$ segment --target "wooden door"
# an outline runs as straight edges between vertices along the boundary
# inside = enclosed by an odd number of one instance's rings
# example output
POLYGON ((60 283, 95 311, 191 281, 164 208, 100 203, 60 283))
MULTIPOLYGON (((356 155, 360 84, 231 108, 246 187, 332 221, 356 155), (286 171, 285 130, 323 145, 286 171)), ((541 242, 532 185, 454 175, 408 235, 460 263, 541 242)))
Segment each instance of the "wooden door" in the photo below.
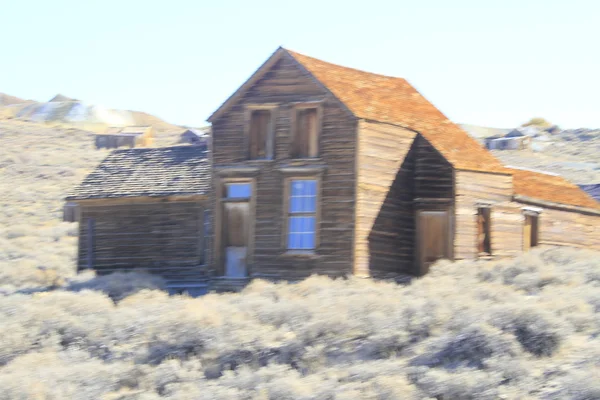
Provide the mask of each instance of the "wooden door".
POLYGON ((247 267, 246 263, 247 255, 249 232, 249 202, 228 202, 224 203, 223 236, 223 249, 224 271, 224 276, 239 278, 247 276, 247 267))
POLYGON ((417 242, 419 251, 418 260, 417 275, 425 275, 429 270, 430 266, 438 260, 451 258, 450 246, 451 240, 449 211, 418 211, 417 234, 417 242))

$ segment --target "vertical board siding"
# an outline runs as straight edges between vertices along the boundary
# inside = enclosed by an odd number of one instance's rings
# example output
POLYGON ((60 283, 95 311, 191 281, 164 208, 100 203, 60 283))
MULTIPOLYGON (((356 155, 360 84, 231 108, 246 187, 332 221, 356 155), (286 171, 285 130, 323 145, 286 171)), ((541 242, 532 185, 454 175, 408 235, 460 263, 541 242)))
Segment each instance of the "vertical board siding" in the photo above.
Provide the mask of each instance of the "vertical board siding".
POLYGON ((202 239, 206 230, 204 206, 201 202, 190 201, 164 202, 146 202, 119 204, 107 202, 81 205, 80 244, 78 258, 78 269, 85 269, 89 259, 93 259, 93 267, 101 274, 120 270, 143 269, 159 274, 168 279, 175 278, 191 267, 196 269, 190 279, 200 279, 205 275, 204 267, 199 267, 207 263, 211 253, 204 252, 207 238, 202 239), (93 226, 93 237, 89 237, 88 226, 93 226), (88 253, 93 248, 93 254, 88 253))
MULTIPOLYGON (((256 177, 255 200, 254 241, 250 269, 252 277, 269 277, 277 279, 300 279, 315 273, 342 276, 351 273, 354 212, 356 121, 336 99, 319 85, 289 57, 283 57, 243 95, 241 99, 213 123, 213 164, 215 168, 233 166, 253 166, 261 169, 256 177), (324 168, 321 178, 320 203, 320 245, 313 257, 299 257, 285 254, 284 241, 284 182, 286 177, 294 177, 282 173, 281 168, 292 166, 320 166, 324 168), (278 104, 274 116, 274 160, 266 162, 246 161, 244 114, 246 105, 266 104, 278 104), (295 104, 304 102, 318 102, 322 108, 322 116, 317 158, 296 160, 290 159, 290 149, 292 142, 292 123, 295 104)), ((213 196, 213 205, 220 207, 218 200, 213 196)), ((214 185, 217 186, 219 177, 215 176, 214 185)))
POLYGON ((354 257, 354 273, 360 276, 389 277, 408 272, 412 268, 414 240, 414 215, 413 208, 415 159, 410 154, 416 133, 398 126, 366 121, 361 121, 359 127, 358 163, 357 168, 356 227, 354 257))

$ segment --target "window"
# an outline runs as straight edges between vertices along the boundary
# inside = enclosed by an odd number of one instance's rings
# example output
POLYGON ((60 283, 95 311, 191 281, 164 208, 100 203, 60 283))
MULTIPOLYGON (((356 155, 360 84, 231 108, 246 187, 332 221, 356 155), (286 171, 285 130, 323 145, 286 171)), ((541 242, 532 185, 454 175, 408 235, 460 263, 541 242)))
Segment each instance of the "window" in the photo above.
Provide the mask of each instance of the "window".
POLYGON ((525 217, 524 225, 523 238, 524 242, 523 249, 525 251, 529 250, 530 248, 538 245, 538 241, 539 233, 538 234, 539 226, 539 216, 536 214, 531 214, 527 213, 524 217, 525 217))
POLYGON ((318 156, 319 125, 318 110, 316 107, 310 108, 306 108, 302 107, 295 110, 295 120, 292 141, 290 151, 290 156, 293 158, 313 158, 318 156))
POLYGON ((251 197, 252 187, 251 183, 243 182, 241 183, 229 183, 225 185, 225 197, 229 199, 242 199, 251 197))
POLYGON ((269 110, 257 109, 259 110, 252 110, 250 116, 249 145, 249 159, 272 159, 271 120, 271 111, 269 110))
POLYGON ((287 222, 287 248, 290 250, 314 250, 316 246, 317 202, 317 180, 295 179, 289 180, 289 198, 287 222))
POLYGON ((482 207, 478 209, 477 215, 478 237, 478 253, 484 255, 491 255, 491 209, 488 207, 482 207))

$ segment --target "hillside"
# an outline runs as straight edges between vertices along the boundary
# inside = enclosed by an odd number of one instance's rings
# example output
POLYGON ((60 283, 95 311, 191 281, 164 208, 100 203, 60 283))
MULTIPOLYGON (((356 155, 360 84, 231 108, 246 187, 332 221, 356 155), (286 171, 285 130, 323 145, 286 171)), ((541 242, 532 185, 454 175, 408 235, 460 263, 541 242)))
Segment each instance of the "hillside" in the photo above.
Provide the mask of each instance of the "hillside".
POLYGON ((26 100, 13 96, 8 95, 3 93, 0 93, 0 106, 2 106, 18 104, 26 102, 26 100))
POLYGON ((8 95, 0 94, 0 120, 13 119, 24 121, 43 123, 94 131, 98 132, 104 130, 109 126, 148 125, 152 125, 156 131, 161 132, 177 130, 182 128, 167 122, 155 116, 142 112, 136 111, 112 109, 87 103, 64 95, 58 94, 46 102, 26 101, 8 95))
POLYGON ((275 399, 591 399, 600 398, 600 318, 600 254, 579 250, 540 249, 519 259, 496 262, 437 263, 431 274, 406 286, 361 279, 335 280, 316 276, 299 284, 273 284, 257 280, 241 294, 211 295, 196 299, 165 294, 160 279, 139 275, 95 278, 92 273, 74 276, 76 224, 60 222, 63 195, 107 154, 92 149, 91 132, 13 121, 0 121, 0 190, 0 400, 40 398, 55 399, 275 399))

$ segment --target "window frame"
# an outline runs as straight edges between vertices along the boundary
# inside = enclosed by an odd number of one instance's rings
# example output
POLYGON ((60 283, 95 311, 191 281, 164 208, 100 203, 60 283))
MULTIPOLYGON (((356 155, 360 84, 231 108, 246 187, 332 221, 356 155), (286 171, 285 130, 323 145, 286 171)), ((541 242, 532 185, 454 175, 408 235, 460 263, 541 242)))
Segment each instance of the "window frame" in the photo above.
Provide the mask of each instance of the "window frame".
POLYGON ((323 101, 311 101, 307 102, 293 103, 292 106, 290 122, 291 122, 288 150, 288 155, 290 159, 307 160, 312 160, 319 159, 322 155, 321 141, 323 112, 323 101), (297 120, 298 112, 307 109, 316 109, 317 118, 316 135, 316 156, 293 157, 292 153, 292 148, 296 135, 298 134, 297 129, 297 120))
POLYGON ((283 181, 284 187, 283 193, 282 234, 282 249, 284 254, 295 255, 311 255, 316 254, 320 246, 320 233, 321 211, 321 175, 294 175, 284 177, 283 181), (314 247, 311 249, 293 249, 289 248, 289 219, 295 215, 289 211, 291 196, 291 182, 300 180, 309 181, 314 181, 316 185, 315 192, 315 212, 300 213, 300 216, 315 216, 314 239, 314 247))
POLYGON ((275 138, 276 112, 278 105, 277 103, 266 103, 262 104, 250 104, 246 105, 244 113, 244 151, 246 161, 259 162, 268 162, 275 159, 275 138), (252 119, 252 114, 256 111, 270 111, 270 119, 268 128, 265 152, 266 156, 265 158, 251 158, 251 153, 250 146, 251 142, 250 138, 252 119))

